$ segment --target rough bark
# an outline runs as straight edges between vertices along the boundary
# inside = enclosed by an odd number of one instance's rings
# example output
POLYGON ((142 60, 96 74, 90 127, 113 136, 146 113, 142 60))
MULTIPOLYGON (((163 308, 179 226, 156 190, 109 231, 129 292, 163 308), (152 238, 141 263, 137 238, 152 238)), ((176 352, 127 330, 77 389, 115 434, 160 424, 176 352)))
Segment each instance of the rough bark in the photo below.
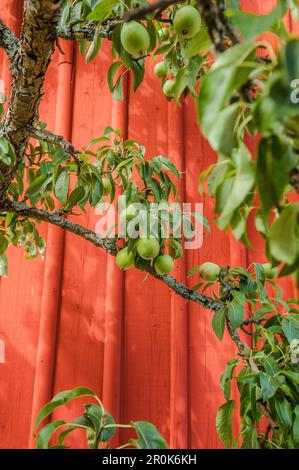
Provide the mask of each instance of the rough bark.
POLYGON ((240 41, 230 26, 227 18, 226 18, 222 9, 217 3, 214 3, 209 0, 198 0, 197 4, 200 12, 206 24, 212 41, 217 52, 224 52, 227 48, 227 38, 229 38, 232 44, 236 44, 240 41))
MULTIPOLYGON (((4 48, 9 59, 11 64, 15 61, 17 54, 19 50, 19 41, 15 36, 12 31, 8 28, 0 18, 0 47, 4 48)), ((12 71, 13 73, 13 68, 12 71)))
POLYGON ((3 170, 4 181, 0 186, 0 199, 3 199, 5 191, 11 182, 20 163, 23 159, 28 140, 29 134, 27 127, 29 125, 34 125, 38 118, 38 108, 43 92, 44 79, 54 48, 61 4, 61 0, 25 0, 24 7, 24 15, 20 41, 19 51, 14 61, 13 66, 14 71, 8 111, 4 123, 4 133, 13 145, 16 155, 16 164, 3 170))

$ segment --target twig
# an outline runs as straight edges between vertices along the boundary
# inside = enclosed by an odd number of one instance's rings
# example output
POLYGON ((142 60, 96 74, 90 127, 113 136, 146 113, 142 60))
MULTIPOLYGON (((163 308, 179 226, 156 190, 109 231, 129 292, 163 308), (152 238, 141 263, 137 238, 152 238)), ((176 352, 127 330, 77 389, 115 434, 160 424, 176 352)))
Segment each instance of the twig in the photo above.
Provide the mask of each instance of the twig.
POLYGON ((68 141, 62 136, 51 133, 50 131, 38 129, 30 126, 27 126, 28 130, 30 134, 38 139, 54 145, 60 148, 73 157, 76 163, 78 169, 76 174, 80 174, 81 164, 80 156, 81 152, 76 149, 73 144, 68 141))
POLYGON ((11 30, 7 27, 1 18, 0 19, 0 47, 4 48, 11 63, 11 68, 13 72, 13 68, 12 64, 15 62, 17 54, 19 50, 19 41, 15 36, 11 30))
MULTIPOLYGON (((57 29, 57 36, 63 39, 70 40, 74 40, 78 41, 84 39, 91 41, 93 40, 97 24, 96 22, 92 21, 81 20, 79 25, 74 25, 74 23, 64 25, 60 25, 57 29)), ((103 27, 98 30, 99 36, 105 38, 109 39, 113 30, 116 25, 115 23, 107 25, 109 26, 103 27)))
POLYGON ((227 43, 227 39, 228 37, 233 45, 239 43, 239 39, 229 24, 228 20, 225 16, 222 8, 216 2, 212 2, 209 0, 198 0, 197 2, 198 8, 208 28, 209 34, 217 52, 223 52, 229 47, 230 47, 227 43))
POLYGON ((238 353, 241 357, 245 357, 245 345, 241 339, 236 329, 234 330, 231 323, 229 319, 228 318, 226 319, 227 327, 228 331, 233 341, 236 345, 238 349, 238 353))
POLYGON ((249 319, 245 319, 242 323, 242 325, 258 324, 262 324, 260 323, 263 323, 261 322, 266 320, 266 318, 257 319, 251 318, 247 318, 249 319))
POLYGON ((132 10, 125 13, 123 18, 125 22, 129 21, 143 18, 148 14, 156 11, 159 12, 165 9, 174 4, 179 3, 179 0, 160 0, 156 2, 151 4, 144 7, 140 7, 132 9, 132 10))

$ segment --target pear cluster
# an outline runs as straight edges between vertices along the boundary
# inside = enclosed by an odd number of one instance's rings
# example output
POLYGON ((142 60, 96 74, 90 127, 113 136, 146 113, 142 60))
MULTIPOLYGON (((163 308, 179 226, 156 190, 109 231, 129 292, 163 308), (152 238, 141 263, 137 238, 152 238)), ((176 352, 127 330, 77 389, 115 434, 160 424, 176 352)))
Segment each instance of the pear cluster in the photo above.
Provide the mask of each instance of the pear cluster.
MULTIPOLYGON (((144 260, 152 261, 156 272, 161 275, 169 274, 173 270, 174 264, 174 259, 180 258, 182 255, 182 251, 181 242, 174 240, 172 243, 170 250, 170 254, 166 254, 162 253, 159 241, 153 237, 140 237, 137 241, 133 249, 129 251, 127 246, 119 250, 116 256, 116 263, 119 268, 125 270, 129 269, 135 265, 137 255, 144 260)), ((123 223, 132 221, 137 216, 138 212, 132 203, 120 213, 120 221, 123 223)))
MULTIPOLYGON (((157 239, 153 238, 140 238, 136 244, 136 249, 137 253, 142 259, 150 261, 154 261, 154 267, 156 272, 161 275, 165 275, 170 273, 173 269, 174 265, 174 260, 170 255, 166 254, 160 254, 160 245, 157 239)), ((133 251, 128 251, 128 247, 125 247, 118 252, 116 258, 116 263, 119 268, 125 270, 130 269, 135 263, 135 256, 133 251)))

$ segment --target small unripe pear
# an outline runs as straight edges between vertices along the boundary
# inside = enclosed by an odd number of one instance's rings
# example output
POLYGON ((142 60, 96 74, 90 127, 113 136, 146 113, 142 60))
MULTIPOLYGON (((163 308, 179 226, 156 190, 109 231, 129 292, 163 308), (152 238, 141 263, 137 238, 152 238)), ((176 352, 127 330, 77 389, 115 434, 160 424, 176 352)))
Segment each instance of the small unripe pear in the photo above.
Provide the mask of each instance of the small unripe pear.
POLYGON ((171 97, 171 91, 174 85, 174 80, 166 80, 164 84, 163 85, 163 89, 162 87, 163 92, 166 97, 171 97))
POLYGON ((201 17, 199 11, 195 7, 190 5, 186 5, 178 9, 175 15, 173 23, 176 33, 183 37, 188 39, 194 37, 199 31, 201 27, 201 17))
POLYGON ((172 257, 169 255, 165 254, 157 257, 154 262, 154 267, 157 273, 161 275, 165 275, 170 273, 173 270, 174 264, 172 257))
POLYGON ((124 24, 121 31, 121 42, 124 48, 128 53, 137 58, 143 56, 146 52, 150 44, 150 37, 148 32, 144 26, 136 21, 131 21, 124 24))
POLYGON ((130 268, 134 265, 134 256, 133 252, 128 252, 127 246, 118 252, 116 256, 116 262, 117 266, 121 269, 126 270, 130 268))
POLYGON ((166 77, 167 73, 167 67, 164 61, 161 61, 155 65, 154 72, 158 77, 162 78, 166 77))
POLYGON ((156 258, 159 253, 160 249, 160 246, 158 241, 154 238, 140 238, 137 243, 137 251, 141 258, 148 260, 156 258))
POLYGON ((218 264, 211 262, 206 262, 202 264, 201 263, 199 273, 201 278, 204 280, 212 282, 216 281, 220 273, 220 267, 218 264))

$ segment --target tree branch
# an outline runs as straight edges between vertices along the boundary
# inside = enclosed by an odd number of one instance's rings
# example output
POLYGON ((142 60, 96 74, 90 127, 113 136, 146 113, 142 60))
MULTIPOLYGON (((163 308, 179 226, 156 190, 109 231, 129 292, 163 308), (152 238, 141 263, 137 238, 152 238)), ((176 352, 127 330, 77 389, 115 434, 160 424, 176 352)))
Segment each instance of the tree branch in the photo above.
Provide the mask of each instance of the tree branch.
POLYGON ((28 125, 28 130, 30 134, 38 139, 54 145, 65 151, 67 153, 71 155, 74 159, 77 165, 78 170, 77 173, 78 175, 80 173, 81 163, 80 156, 81 152, 76 149, 73 144, 68 141, 62 136, 53 134, 49 131, 35 128, 28 125))
POLYGON ((99 236, 94 232, 85 228, 78 224, 74 223, 61 215, 60 215, 59 211, 51 212, 46 211, 32 207, 28 207, 25 203, 13 201, 4 201, 1 205, 1 211, 12 212, 27 217, 50 223, 75 234, 94 244, 94 245, 103 249, 108 253, 112 255, 116 255, 116 242, 115 238, 103 238, 99 236))
MULTIPOLYGON (((128 22, 132 20, 141 19, 146 17, 146 15, 155 11, 159 12, 172 5, 179 2, 179 0, 161 0, 145 7, 139 7, 125 13, 122 19, 118 20, 109 19, 103 23, 102 27, 98 30, 101 37, 110 39, 113 29, 118 25, 124 22, 128 22)), ((88 21, 84 20, 68 24, 69 25, 59 25, 57 29, 57 36, 63 39, 72 40, 80 40, 82 39, 93 40, 95 29, 98 24, 94 21, 88 21)))
POLYGON ((10 141, 14 148, 16 156, 16 163, 2 170, 4 178, 0 186, 0 200, 5 197, 4 193, 13 179, 19 165, 23 160, 29 136, 27 125, 33 125, 37 121, 39 104, 43 93, 43 87, 45 75, 47 69, 53 52, 56 38, 56 30, 59 18, 59 14, 62 0, 25 0, 24 7, 24 15, 19 50, 18 59, 16 63, 11 90, 8 112, 5 119, 3 132, 10 141))
POLYGON ((170 6, 180 2, 178 1, 180 0, 160 0, 156 2, 144 7, 140 7, 132 9, 132 10, 125 13, 123 18, 125 22, 128 22, 132 20, 140 19, 144 17, 148 14, 153 12, 158 11, 158 12, 164 10, 170 6))
MULTIPOLYGON (((91 21, 83 20, 78 23, 78 22, 71 23, 66 25, 59 25, 57 31, 57 36, 63 39, 81 41, 79 40, 86 39, 92 41, 94 37, 95 30, 98 23, 91 21)), ((100 28, 98 32, 99 36, 105 38, 110 39, 114 28, 116 25, 121 23, 121 21, 115 20, 108 20, 104 26, 100 28)))
POLYGON ((0 47, 4 48, 9 59, 11 63, 11 69, 13 73, 13 65, 16 59, 18 51, 19 51, 19 41, 15 36, 11 30, 7 27, 1 18, 0 19, 0 47))
MULTIPOLYGON (((103 238, 92 231, 63 217, 59 211, 51 212, 46 211, 32 207, 28 207, 25 203, 13 201, 5 201, 1 203, 1 211, 12 212, 17 214, 23 216, 50 223, 79 236, 90 242, 96 246, 103 249, 111 255, 115 256, 117 252, 116 243, 116 237, 112 238, 103 238)), ((157 274, 153 267, 149 263, 145 266, 143 266, 141 270, 145 271, 165 284, 176 293, 187 300, 194 302, 208 309, 215 311, 224 306, 222 302, 196 292, 181 283, 171 276, 167 275, 163 276, 157 274)))
POLYGON ((209 34, 217 52, 223 52, 229 47, 227 44, 227 38, 229 38, 233 45, 239 43, 239 39, 229 24, 228 20, 225 16, 222 8, 215 1, 215 3, 208 0, 198 0, 197 4, 200 12, 205 22, 209 32, 209 34))
MULTIPOLYGON (((88 39, 86 40, 92 41, 94 37, 96 23, 92 21, 82 21, 81 26, 71 24, 63 25, 59 25, 57 32, 57 36, 63 39, 68 40, 74 40, 79 41, 83 39, 88 39)), ((105 37, 109 37, 105 30, 99 29, 99 35, 105 37)))

